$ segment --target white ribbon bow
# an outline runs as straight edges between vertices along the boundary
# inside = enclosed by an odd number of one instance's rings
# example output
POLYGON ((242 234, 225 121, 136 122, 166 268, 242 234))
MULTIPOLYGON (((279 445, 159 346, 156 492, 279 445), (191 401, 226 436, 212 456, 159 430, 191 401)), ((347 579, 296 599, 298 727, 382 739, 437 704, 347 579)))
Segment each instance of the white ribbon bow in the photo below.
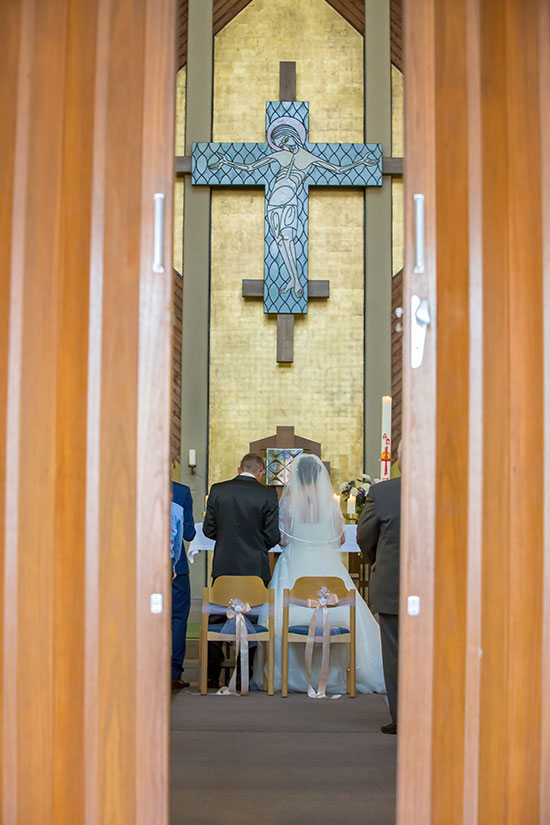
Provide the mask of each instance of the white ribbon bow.
POLYGON ((251 606, 236 599, 229 600, 229 608, 226 613, 228 619, 235 619, 235 659, 236 665, 232 675, 228 686, 224 686, 217 691, 217 695, 239 695, 236 689, 237 667, 238 656, 240 652, 241 686, 240 696, 248 695, 249 687, 249 655, 248 632, 244 615, 251 610, 251 606))
POLYGON ((318 593, 319 599, 307 599, 307 606, 315 609, 310 621, 305 651, 305 665, 308 677, 308 697, 316 699, 338 699, 340 695, 327 696, 326 693, 329 671, 330 645, 330 624, 328 614, 328 606, 337 604, 339 600, 336 594, 330 593, 328 587, 324 586, 318 593), (311 675, 313 652, 320 611, 322 611, 323 629, 321 666, 319 682, 317 691, 311 686, 311 675))

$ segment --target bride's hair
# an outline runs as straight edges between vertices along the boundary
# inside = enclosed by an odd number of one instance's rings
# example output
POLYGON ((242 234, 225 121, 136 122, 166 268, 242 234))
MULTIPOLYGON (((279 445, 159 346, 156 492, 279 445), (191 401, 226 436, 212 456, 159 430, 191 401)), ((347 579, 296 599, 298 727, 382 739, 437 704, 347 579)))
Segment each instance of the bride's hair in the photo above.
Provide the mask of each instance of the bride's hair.
POLYGON ((302 486, 309 486, 315 483, 320 473, 321 465, 316 460, 314 456, 305 454, 301 456, 297 466, 297 472, 298 478, 302 486))

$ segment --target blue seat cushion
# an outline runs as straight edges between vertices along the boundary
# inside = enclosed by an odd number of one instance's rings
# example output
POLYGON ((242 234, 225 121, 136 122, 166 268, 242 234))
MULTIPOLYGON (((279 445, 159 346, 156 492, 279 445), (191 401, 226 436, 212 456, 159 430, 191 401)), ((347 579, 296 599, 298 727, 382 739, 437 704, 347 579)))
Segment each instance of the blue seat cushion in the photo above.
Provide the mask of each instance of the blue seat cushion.
MULTIPOLYGON (((298 625, 289 627, 289 633, 293 633, 301 635, 307 636, 309 632, 309 627, 305 625, 298 625)), ((348 628, 335 626, 330 628, 330 635, 340 635, 349 634, 350 632, 348 628)), ((322 628, 318 627, 316 629, 316 636, 322 636, 323 632, 322 628)))
MULTIPOLYGON (((268 632, 268 628, 260 625, 253 625, 251 629, 249 627, 249 635, 253 635, 253 633, 261 633, 268 632)), ((220 624, 216 625, 208 625, 208 632, 221 633, 223 630, 224 624, 220 624)), ((230 633, 233 631, 229 631, 230 633)))

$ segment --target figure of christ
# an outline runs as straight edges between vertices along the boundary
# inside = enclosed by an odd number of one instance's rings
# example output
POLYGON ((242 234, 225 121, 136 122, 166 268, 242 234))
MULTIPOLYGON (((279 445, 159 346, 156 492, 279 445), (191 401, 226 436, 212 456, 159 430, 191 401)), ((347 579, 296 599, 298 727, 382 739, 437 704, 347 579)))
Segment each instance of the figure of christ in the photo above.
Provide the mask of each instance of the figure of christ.
POLYGON ((295 242, 299 227, 298 214, 298 192, 304 185, 309 171, 316 167, 322 168, 337 174, 342 174, 356 167, 377 165, 378 159, 368 156, 348 165, 338 166, 312 153, 305 149, 306 131, 304 124, 296 118, 286 116, 275 119, 269 126, 267 132, 267 142, 274 152, 249 164, 231 161, 221 152, 217 161, 208 165, 213 172, 225 166, 245 171, 252 171, 276 162, 280 166, 275 181, 268 195, 266 209, 269 226, 289 275, 289 280, 279 291, 280 295, 292 289, 299 300, 303 294, 303 287, 300 282, 297 262, 295 242))

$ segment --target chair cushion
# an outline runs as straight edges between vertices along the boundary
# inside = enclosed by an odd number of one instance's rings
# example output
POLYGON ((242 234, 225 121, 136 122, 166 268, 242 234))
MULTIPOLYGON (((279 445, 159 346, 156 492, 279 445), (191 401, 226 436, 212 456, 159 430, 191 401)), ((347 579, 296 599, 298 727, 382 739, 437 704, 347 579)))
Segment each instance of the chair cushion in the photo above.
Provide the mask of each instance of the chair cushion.
MULTIPOLYGON (((255 633, 267 633, 269 628, 259 625, 253 625, 251 630, 250 628, 248 635, 252 635, 255 633)), ((222 623, 217 625, 208 625, 208 633, 222 633, 224 625, 222 623)), ((233 631, 229 631, 230 633, 233 631)))
MULTIPOLYGON (((309 632, 309 627, 305 625, 301 625, 297 626, 293 626, 289 627, 289 633, 293 633, 301 635, 307 636, 309 632)), ((334 626, 330 628, 330 635, 342 635, 350 633, 349 628, 334 626)), ((316 631, 316 636, 323 636, 323 629, 317 626, 316 631)))

